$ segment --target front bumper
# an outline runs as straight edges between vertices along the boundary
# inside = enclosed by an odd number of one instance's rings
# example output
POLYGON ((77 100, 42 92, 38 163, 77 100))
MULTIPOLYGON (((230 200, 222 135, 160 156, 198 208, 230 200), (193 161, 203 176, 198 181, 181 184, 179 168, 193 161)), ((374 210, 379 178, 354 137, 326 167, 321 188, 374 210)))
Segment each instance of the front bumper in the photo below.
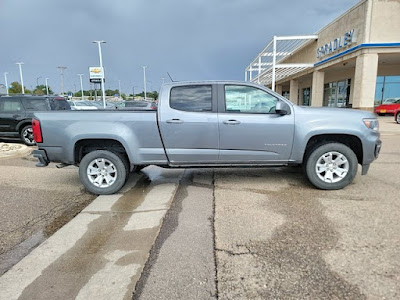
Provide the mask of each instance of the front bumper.
POLYGON ((37 158, 38 158, 39 162, 35 165, 38 167, 44 167, 48 165, 50 161, 49 160, 45 151, 46 150, 42 150, 38 149, 40 150, 34 150, 33 152, 33 156, 37 158))

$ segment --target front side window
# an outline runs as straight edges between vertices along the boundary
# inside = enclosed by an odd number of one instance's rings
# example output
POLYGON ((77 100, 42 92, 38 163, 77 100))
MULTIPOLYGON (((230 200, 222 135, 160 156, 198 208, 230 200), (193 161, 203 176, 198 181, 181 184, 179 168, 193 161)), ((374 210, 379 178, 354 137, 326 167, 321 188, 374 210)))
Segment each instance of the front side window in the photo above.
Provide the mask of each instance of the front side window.
POLYGON ((16 99, 0 99, 0 111, 5 112, 16 112, 23 111, 22 105, 20 101, 16 99))
POLYGON ((171 89, 170 100, 170 107, 177 110, 193 112, 207 112, 212 111, 212 89, 211 85, 198 85, 194 86, 187 86, 175 87, 171 89))
POLYGON ((264 91, 254 87, 245 86, 229 85, 225 85, 225 106, 226 112, 245 113, 261 113, 266 114, 271 113, 275 113, 275 107, 278 100, 276 97, 264 91))

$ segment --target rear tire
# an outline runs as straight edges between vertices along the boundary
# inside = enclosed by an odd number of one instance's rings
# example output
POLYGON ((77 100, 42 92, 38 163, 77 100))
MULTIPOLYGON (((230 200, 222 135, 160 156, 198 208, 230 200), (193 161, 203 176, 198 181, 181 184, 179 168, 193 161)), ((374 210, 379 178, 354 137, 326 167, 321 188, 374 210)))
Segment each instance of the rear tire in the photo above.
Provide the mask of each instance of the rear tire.
POLYGON ((34 141, 33 134, 32 126, 30 125, 24 126, 20 133, 20 137, 23 142, 27 145, 29 146, 33 146, 36 145, 36 142, 34 141))
POLYGON ((358 161, 354 152, 346 145, 332 142, 330 143, 320 145, 313 149, 306 162, 305 167, 306 174, 310 182, 317 188, 325 190, 333 190, 342 189, 352 182, 357 172, 358 161))
POLYGON ((79 167, 79 172, 80 180, 87 190, 94 194, 103 195, 113 194, 119 191, 123 186, 127 178, 127 172, 126 163, 121 156, 106 150, 97 150, 89 153, 82 158, 79 167))

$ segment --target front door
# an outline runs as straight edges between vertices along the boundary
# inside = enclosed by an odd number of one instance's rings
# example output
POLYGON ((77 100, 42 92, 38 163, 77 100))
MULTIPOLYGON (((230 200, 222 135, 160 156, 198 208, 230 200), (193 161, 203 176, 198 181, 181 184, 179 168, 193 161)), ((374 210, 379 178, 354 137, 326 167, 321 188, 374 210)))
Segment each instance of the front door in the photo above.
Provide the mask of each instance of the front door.
POLYGON ((252 162, 257 163, 274 163, 287 162, 290 158, 293 140, 294 128, 294 118, 293 113, 282 116, 275 113, 275 108, 278 98, 264 90, 251 86, 230 84, 228 85, 221 85, 219 89, 219 102, 223 103, 218 114, 220 138, 220 163, 241 163, 248 164, 252 162))
POLYGON ((203 163, 217 163, 219 150, 218 127, 218 121, 216 103, 216 86, 211 84, 197 85, 191 85, 186 85, 169 88, 162 91, 164 97, 170 97, 169 103, 161 101, 160 114, 160 129, 167 155, 171 164, 180 165, 188 164, 193 165, 203 163))

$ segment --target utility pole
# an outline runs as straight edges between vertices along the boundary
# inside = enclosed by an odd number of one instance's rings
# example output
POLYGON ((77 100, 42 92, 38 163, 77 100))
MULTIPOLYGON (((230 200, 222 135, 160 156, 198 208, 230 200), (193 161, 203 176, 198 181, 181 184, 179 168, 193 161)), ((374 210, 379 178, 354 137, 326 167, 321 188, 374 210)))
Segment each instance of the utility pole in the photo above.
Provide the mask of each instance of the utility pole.
POLYGON ((50 78, 45 78, 46 91, 47 97, 49 95, 48 80, 50 78))
POLYGON ((22 90, 22 94, 25 94, 24 87, 23 77, 22 72, 22 64, 25 64, 22 62, 18 62, 20 63, 15 63, 19 65, 19 69, 21 82, 22 90))
POLYGON ((84 100, 84 96, 83 85, 82 76, 85 74, 78 74, 78 75, 80 78, 81 92, 82 96, 82 100, 84 100))
POLYGON ((101 79, 102 95, 103 103, 103 107, 106 108, 105 93, 105 86, 104 88, 105 79, 103 65, 102 59, 101 44, 106 42, 102 40, 98 41, 93 41, 93 43, 97 43, 98 47, 99 54, 100 66, 101 70, 102 68, 103 75, 101 79))
POLYGON ((68 68, 64 66, 58 66, 57 68, 60 70, 61 74, 61 95, 64 95, 64 70, 68 68))
POLYGON ((119 90, 119 98, 121 98, 121 80, 118 80, 119 88, 118 92, 119 90))
POLYGON ((4 74, 5 80, 6 90, 6 94, 9 95, 9 90, 7 76, 8 72, 5 72, 4 74))
POLYGON ((144 96, 145 100, 144 98, 145 101, 147 97, 146 93, 147 95, 146 84, 146 70, 147 66, 142 66, 143 70, 144 82, 144 96))

